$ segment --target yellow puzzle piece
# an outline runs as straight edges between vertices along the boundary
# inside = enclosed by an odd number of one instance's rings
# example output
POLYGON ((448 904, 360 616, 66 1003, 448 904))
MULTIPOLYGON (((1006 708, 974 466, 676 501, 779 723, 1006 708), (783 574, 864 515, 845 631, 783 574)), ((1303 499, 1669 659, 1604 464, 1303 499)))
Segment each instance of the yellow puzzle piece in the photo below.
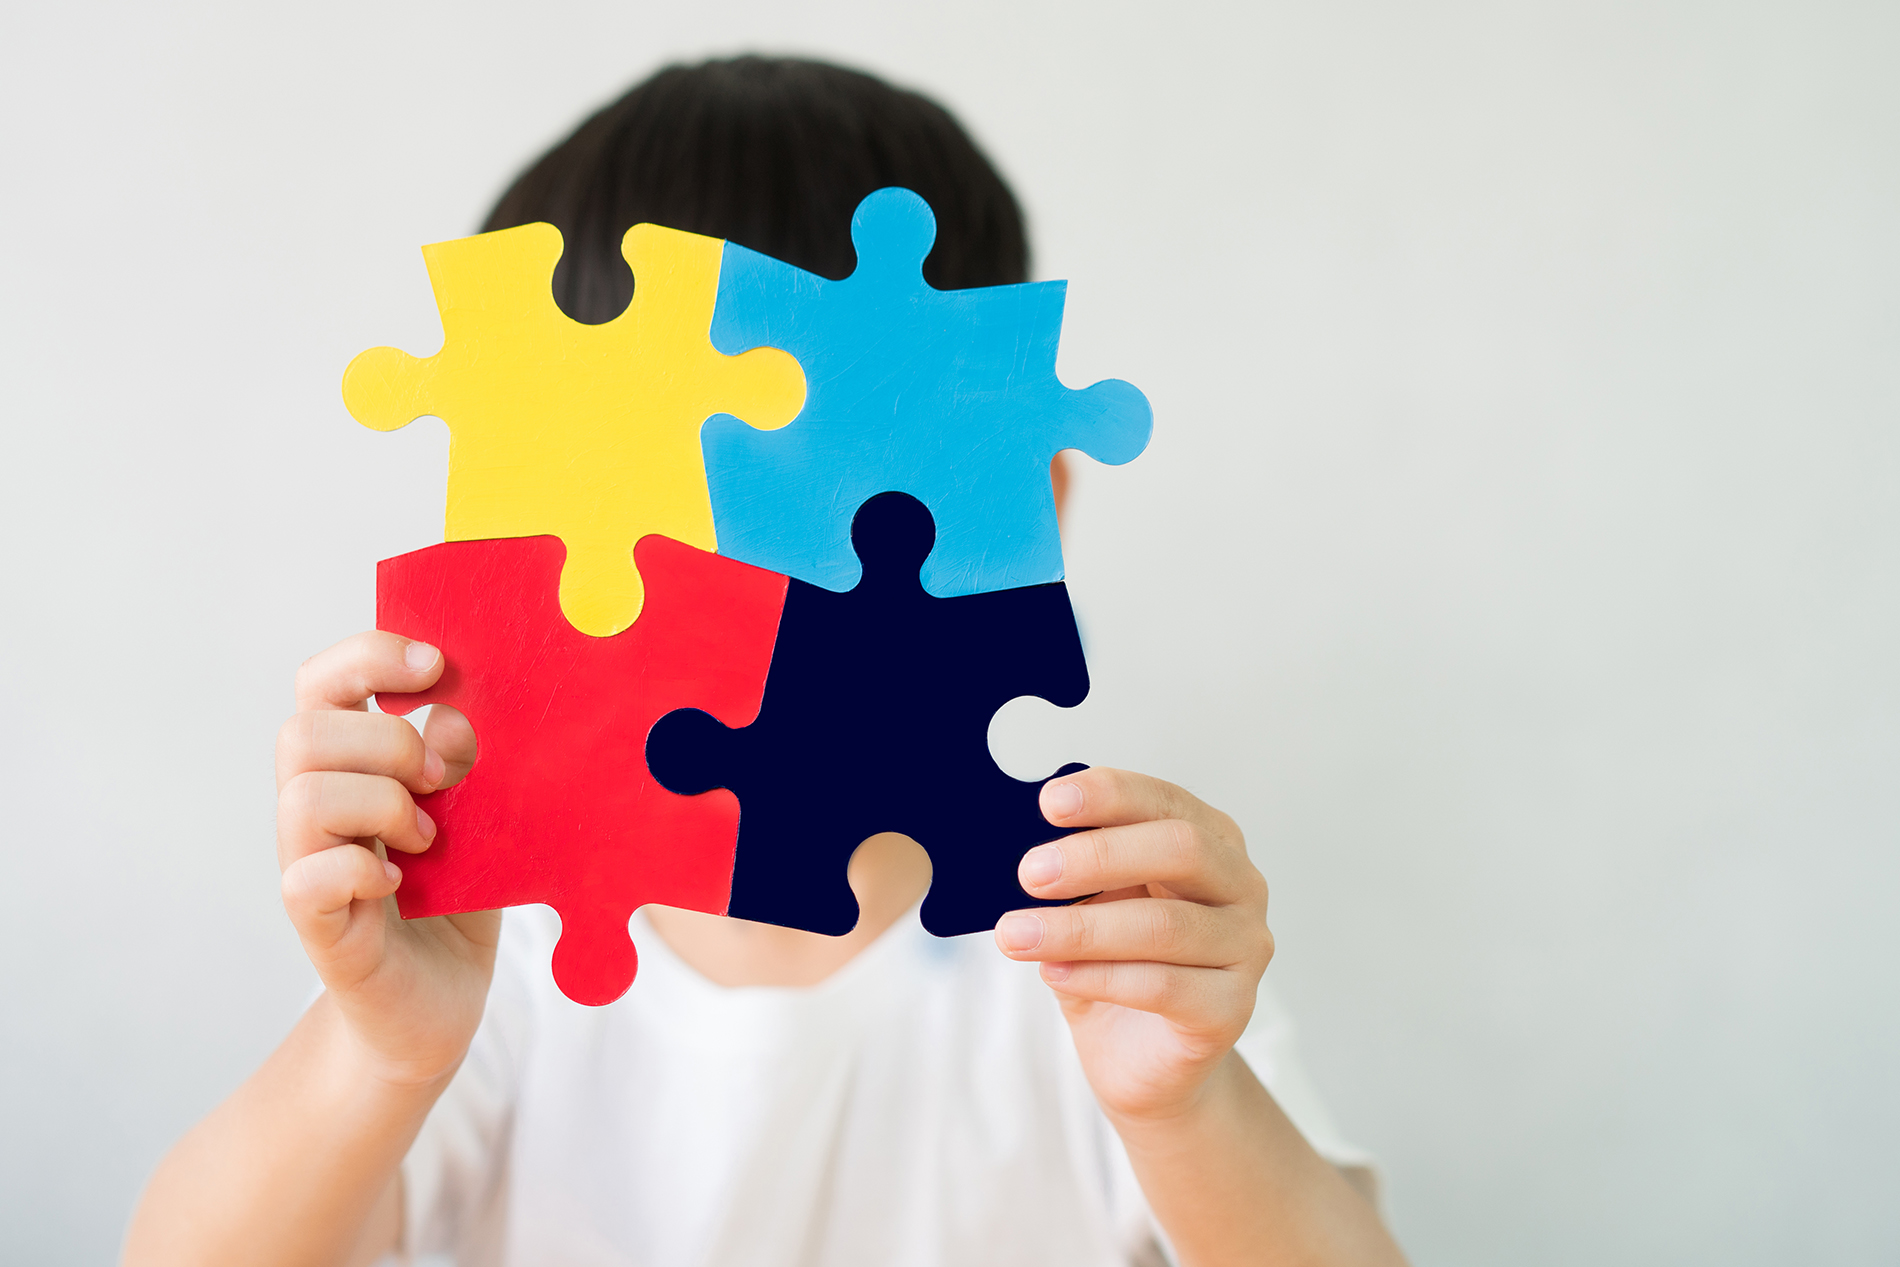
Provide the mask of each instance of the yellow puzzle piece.
POLYGON ((582 632, 606 637, 630 626, 640 613, 645 591, 631 552, 641 536, 656 532, 709 551, 717 546, 700 441, 700 425, 713 414, 729 413, 762 430, 781 428, 797 416, 806 394, 803 372, 790 354, 766 347, 727 357, 713 348, 709 335, 725 242, 644 223, 627 231, 621 249, 636 278, 628 310, 601 326, 582 325, 563 314, 552 299, 552 274, 564 247, 555 226, 536 223, 423 248, 446 336, 441 352, 423 359, 383 346, 359 354, 345 371, 342 394, 353 417, 372 429, 394 430, 425 414, 442 417, 452 430, 445 530, 448 541, 557 534, 568 547, 559 600, 568 619, 582 632))

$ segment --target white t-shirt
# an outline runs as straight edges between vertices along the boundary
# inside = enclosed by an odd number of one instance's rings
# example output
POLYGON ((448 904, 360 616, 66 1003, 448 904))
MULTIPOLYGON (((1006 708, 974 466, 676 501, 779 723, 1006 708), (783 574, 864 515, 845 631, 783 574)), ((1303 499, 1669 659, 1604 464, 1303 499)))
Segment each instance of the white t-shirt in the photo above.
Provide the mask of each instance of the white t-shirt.
MULTIPOLYGON (((923 931, 915 909, 826 981, 809 988, 716 986, 682 962, 640 913, 630 927, 639 953, 639 977, 625 997, 601 1009, 576 1005, 558 993, 548 968, 559 921, 544 907, 508 911, 487 1009, 466 1061, 435 1107, 403 1164, 406 1252, 449 1255, 461 1267, 892 1267, 1125 1265, 1167 1262, 1167 1252, 1117 1137, 1092 1097, 1056 1001, 1031 965, 1005 959, 987 934, 940 940, 923 931)), ((1315 1147, 1338 1165, 1363 1165, 1365 1157, 1342 1142, 1294 1058, 1289 1021, 1264 988, 1239 1051, 1315 1147)))

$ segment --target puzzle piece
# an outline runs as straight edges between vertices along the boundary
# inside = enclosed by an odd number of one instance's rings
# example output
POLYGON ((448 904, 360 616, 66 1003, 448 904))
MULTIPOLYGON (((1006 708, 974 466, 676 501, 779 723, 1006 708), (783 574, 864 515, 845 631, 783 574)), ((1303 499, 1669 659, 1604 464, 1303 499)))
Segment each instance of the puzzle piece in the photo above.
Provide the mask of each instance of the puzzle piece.
POLYGON ((638 966, 626 925, 635 908, 650 901, 721 914, 727 906, 739 811, 731 793, 686 799, 663 789, 648 774, 641 749, 654 718, 684 705, 702 706, 731 724, 744 725, 757 714, 783 604, 787 579, 656 535, 643 538, 633 551, 652 599, 633 628, 605 639, 581 634, 564 617, 555 599, 565 553, 559 538, 535 537, 445 543, 383 561, 378 566, 378 627, 437 645, 447 658, 442 678, 426 692, 379 695, 383 710, 401 715, 425 703, 447 703, 466 713, 478 738, 478 760, 468 775, 451 788, 417 798, 440 828, 430 850, 403 858, 397 905, 405 919, 545 902, 562 916, 552 973, 563 992, 580 1003, 603 1005, 625 993, 638 966))
POLYGON ((859 263, 850 278, 834 282, 731 243, 725 250, 711 340, 723 352, 778 346, 798 359, 808 379, 805 406, 792 425, 766 435, 725 416, 707 421, 701 438, 721 553, 839 592, 857 583, 859 566, 849 547, 849 516, 871 496, 892 489, 914 495, 932 511, 940 535, 922 573, 923 588, 937 596, 963 595, 1057 581, 1064 575, 1048 468, 1056 451, 1075 447, 1110 465, 1130 461, 1144 449, 1151 431, 1151 410, 1141 391, 1118 379, 1079 390, 1063 387, 1055 371, 1066 284, 1058 281, 939 292, 922 281, 922 263, 935 240, 935 217, 920 196, 894 187, 867 196, 851 222, 859 263))
POLYGON ((599 326, 574 323, 554 303, 550 282, 563 245, 553 225, 532 224, 423 248, 445 333, 442 351, 422 359, 385 347, 363 352, 346 369, 342 391, 351 414, 372 429, 391 430, 429 413, 443 418, 452 430, 445 533, 449 541, 554 534, 568 546, 559 592, 566 617, 584 633, 606 636, 631 626, 641 610, 644 589, 632 554, 635 541, 654 532, 710 551, 717 544, 699 442, 700 427, 711 414, 736 415, 755 427, 782 427, 797 413, 803 398, 803 376, 790 355, 768 348, 731 358, 716 352, 708 338, 724 242, 643 223, 627 231, 621 249, 637 280, 632 303, 621 315, 599 326))
POLYGON ((728 914, 838 936, 856 925, 858 906, 844 876, 856 845, 880 831, 899 831, 916 840, 933 859, 933 880, 922 910, 924 926, 941 937, 989 929, 1005 911, 1038 904, 1019 887, 1015 870, 1023 852, 1069 832, 1049 825, 1037 808, 1041 783, 1019 781, 1002 772, 989 757, 987 734, 992 715, 1011 698, 1032 693, 1066 708, 1080 703, 1089 689, 1086 666, 1065 586, 1059 583, 953 598, 933 598, 918 582, 935 533, 928 510, 907 494, 889 493, 868 500, 853 521, 852 540, 863 563, 861 583, 843 595, 792 580, 757 721, 733 730, 696 708, 662 716, 647 741, 648 766, 662 786, 687 795, 724 787, 738 794, 741 818, 728 914))

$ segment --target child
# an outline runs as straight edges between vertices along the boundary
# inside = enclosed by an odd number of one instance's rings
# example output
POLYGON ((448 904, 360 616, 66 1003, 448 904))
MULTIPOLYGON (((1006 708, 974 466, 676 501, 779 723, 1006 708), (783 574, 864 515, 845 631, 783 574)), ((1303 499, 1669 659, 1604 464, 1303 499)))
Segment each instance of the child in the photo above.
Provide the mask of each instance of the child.
MULTIPOLYGON (((1290 1057, 1285 1023, 1255 1001, 1270 956, 1265 886, 1232 820, 1167 782, 1099 768, 1049 783, 1040 802, 1051 824, 1094 829, 1030 851, 1018 877, 1037 898, 1099 897, 1005 916, 993 937, 935 940, 917 922, 929 859, 901 836, 874 836, 852 859, 861 923, 841 939, 650 906, 633 919, 640 979, 615 1005, 583 1009, 557 994, 547 967, 559 922, 542 907, 401 922, 393 905, 404 855, 427 850, 436 828, 412 798, 461 778, 476 759, 475 736, 459 713, 436 707, 423 734, 364 705, 373 692, 423 689, 444 671, 441 653, 396 631, 359 634, 304 663, 277 753, 283 901, 325 988, 276 1053, 165 1158, 136 1211, 124 1255, 130 1264, 368 1264, 389 1253, 449 1252, 462 1264, 1124 1264, 1162 1261, 1167 1243, 1182 1264, 1400 1262, 1290 1057), (1281 1110, 1278 1095, 1346 1171, 1323 1159, 1281 1110)), ((551 220, 567 244, 553 283, 559 304, 579 321, 604 322, 627 304, 634 283, 618 251, 624 229, 642 220, 727 238, 833 278, 853 269, 848 220, 861 197, 890 184, 917 190, 936 211, 939 235, 924 276, 941 289, 1024 281, 1028 251, 1020 212, 1002 179, 941 107, 863 75, 805 61, 742 59, 665 70, 595 116, 515 182, 484 228, 551 220)), ((921 768, 909 793, 925 800, 957 795, 921 768)))

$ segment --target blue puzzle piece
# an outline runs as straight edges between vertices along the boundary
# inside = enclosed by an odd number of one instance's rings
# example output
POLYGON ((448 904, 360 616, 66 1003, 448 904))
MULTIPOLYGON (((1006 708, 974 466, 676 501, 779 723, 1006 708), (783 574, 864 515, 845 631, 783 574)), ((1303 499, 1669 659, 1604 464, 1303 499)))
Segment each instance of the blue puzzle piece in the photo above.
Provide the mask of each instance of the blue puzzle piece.
POLYGON ((851 224, 859 263, 851 277, 834 282, 731 243, 725 249, 711 335, 718 350, 733 355, 762 345, 785 349, 798 359, 807 377, 807 398, 800 415, 784 429, 761 432, 726 414, 708 419, 701 434, 719 553, 835 591, 848 590, 860 575, 849 541, 850 517, 872 495, 903 491, 921 500, 934 516, 939 538, 921 574, 924 590, 943 597, 1057 582, 1064 574, 1048 467, 1056 451, 1074 447, 1109 465, 1129 462, 1147 446, 1152 413, 1141 391, 1117 379, 1076 391, 1062 385, 1054 371, 1067 283, 1049 282, 938 292, 923 281, 922 264, 935 239, 935 218, 924 200, 907 190, 888 187, 863 199, 851 224))
POLYGON ((665 788, 688 796, 728 787, 740 801, 740 822, 728 915, 835 935, 852 930, 859 913, 845 873, 854 848, 875 833, 896 830, 916 840, 933 859, 933 880, 921 913, 925 927, 940 937, 990 929, 1006 911, 1036 905, 1015 879, 1021 856, 1037 844, 1071 834, 1046 822, 1037 805, 1042 782, 1020 782, 999 769, 989 755, 988 728, 998 708, 1015 697, 1034 694, 1063 707, 1078 705, 1088 691, 1088 674, 1065 586, 1059 583, 940 600, 925 593, 917 579, 935 534, 928 512, 909 496, 890 492, 867 501, 852 526, 864 573, 858 587, 841 595, 795 580, 790 583, 759 714, 751 725, 733 730, 698 709, 669 712, 649 730, 648 769, 665 788))

